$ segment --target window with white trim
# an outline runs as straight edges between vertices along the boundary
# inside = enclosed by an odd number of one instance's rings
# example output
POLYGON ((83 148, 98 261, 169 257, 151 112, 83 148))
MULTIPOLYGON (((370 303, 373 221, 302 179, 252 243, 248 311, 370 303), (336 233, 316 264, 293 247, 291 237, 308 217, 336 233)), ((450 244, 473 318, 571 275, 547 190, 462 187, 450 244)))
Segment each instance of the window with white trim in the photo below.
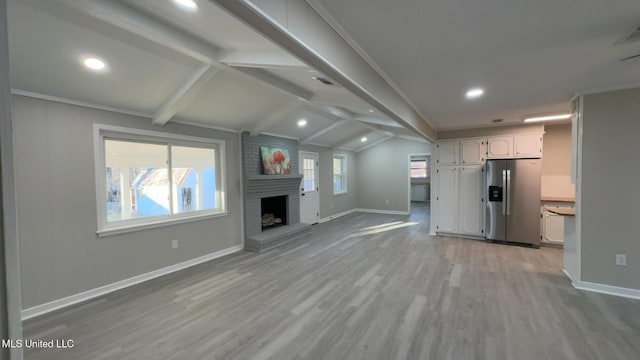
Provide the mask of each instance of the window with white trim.
POLYGON ((346 165, 347 159, 346 155, 341 155, 333 154, 333 190, 334 194, 339 194, 347 192, 347 169, 346 165))
POLYGON ((119 128, 105 127, 97 129, 98 141, 96 175, 98 192, 97 196, 99 233, 126 228, 134 228, 226 213, 223 163, 224 141, 136 130, 130 130, 119 128))
POLYGON ((424 178, 428 177, 428 167, 427 160, 425 159, 423 160, 411 160, 410 164, 411 178, 424 178))

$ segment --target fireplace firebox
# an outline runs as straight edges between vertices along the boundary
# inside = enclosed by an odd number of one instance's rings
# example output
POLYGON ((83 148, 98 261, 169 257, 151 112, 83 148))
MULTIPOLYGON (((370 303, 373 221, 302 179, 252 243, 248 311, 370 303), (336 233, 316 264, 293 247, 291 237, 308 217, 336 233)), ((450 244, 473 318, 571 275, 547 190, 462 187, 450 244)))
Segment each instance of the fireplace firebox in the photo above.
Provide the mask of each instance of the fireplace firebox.
POLYGON ((261 227, 263 231, 276 227, 286 225, 288 216, 287 208, 288 198, 287 194, 281 196, 267 197, 261 198, 261 227))

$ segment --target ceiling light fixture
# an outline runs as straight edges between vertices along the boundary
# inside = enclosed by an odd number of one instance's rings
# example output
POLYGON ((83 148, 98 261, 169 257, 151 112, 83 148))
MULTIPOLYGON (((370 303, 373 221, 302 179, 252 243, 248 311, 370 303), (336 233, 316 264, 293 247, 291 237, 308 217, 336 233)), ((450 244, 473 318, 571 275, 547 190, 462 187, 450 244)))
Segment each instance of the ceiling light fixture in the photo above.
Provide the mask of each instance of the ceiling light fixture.
POLYGON ((369 112, 372 113, 375 111, 373 109, 369 109, 369 112))
POLYGON ((547 116, 533 117, 525 118, 524 122, 541 122, 546 121, 561 120, 568 119, 573 115, 571 114, 561 114, 557 115, 551 115, 547 116))
POLYGON ((359 140, 361 140, 361 142, 366 142, 368 140, 367 137, 363 137, 359 140))
POLYGON ((84 58, 82 62, 83 62, 84 66, 92 70, 100 71, 105 69, 106 65, 104 61, 100 59, 93 57, 86 57, 88 58, 84 58))
POLYGON ((481 88, 472 88, 467 91, 465 95, 467 99, 475 99, 480 97, 484 94, 484 90, 481 88))
POLYGON ((307 120, 305 119, 299 119, 297 122, 297 126, 300 127, 305 127, 307 124, 307 120))
POLYGON ((194 11, 197 10, 198 6, 193 0, 173 0, 175 3, 179 5, 188 10, 194 11))

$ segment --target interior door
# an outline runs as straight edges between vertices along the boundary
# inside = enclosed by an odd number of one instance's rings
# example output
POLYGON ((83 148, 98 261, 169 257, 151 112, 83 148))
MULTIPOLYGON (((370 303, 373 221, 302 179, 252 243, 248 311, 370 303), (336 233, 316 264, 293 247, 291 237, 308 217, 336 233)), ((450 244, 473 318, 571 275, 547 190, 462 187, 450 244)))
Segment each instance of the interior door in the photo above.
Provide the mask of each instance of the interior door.
POLYGON ((318 153, 300 152, 299 158, 300 164, 299 166, 300 172, 303 176, 300 192, 300 213, 302 223, 313 224, 318 223, 319 219, 319 188, 318 181, 319 177, 318 170, 318 164, 319 158, 318 153))

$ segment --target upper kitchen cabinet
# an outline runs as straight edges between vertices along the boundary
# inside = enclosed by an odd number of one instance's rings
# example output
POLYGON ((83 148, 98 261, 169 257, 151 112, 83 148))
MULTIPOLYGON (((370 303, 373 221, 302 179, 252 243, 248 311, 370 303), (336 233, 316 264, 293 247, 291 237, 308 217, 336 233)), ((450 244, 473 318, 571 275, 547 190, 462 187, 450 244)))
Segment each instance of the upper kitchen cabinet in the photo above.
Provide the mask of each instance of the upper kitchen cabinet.
POLYGON ((442 141, 438 143, 437 148, 437 165, 456 165, 458 156, 459 141, 442 141))
POLYGON ((486 141, 483 139, 466 139, 460 141, 461 156, 460 156, 462 165, 476 165, 483 164, 485 159, 486 149, 486 141))
POLYGON ((487 159, 496 159, 513 158, 513 144, 514 136, 505 136, 503 137, 492 137, 487 139, 487 159))
POLYGON ((540 158, 542 155, 542 136, 537 134, 531 134, 529 135, 520 135, 514 136, 514 158, 540 158))

